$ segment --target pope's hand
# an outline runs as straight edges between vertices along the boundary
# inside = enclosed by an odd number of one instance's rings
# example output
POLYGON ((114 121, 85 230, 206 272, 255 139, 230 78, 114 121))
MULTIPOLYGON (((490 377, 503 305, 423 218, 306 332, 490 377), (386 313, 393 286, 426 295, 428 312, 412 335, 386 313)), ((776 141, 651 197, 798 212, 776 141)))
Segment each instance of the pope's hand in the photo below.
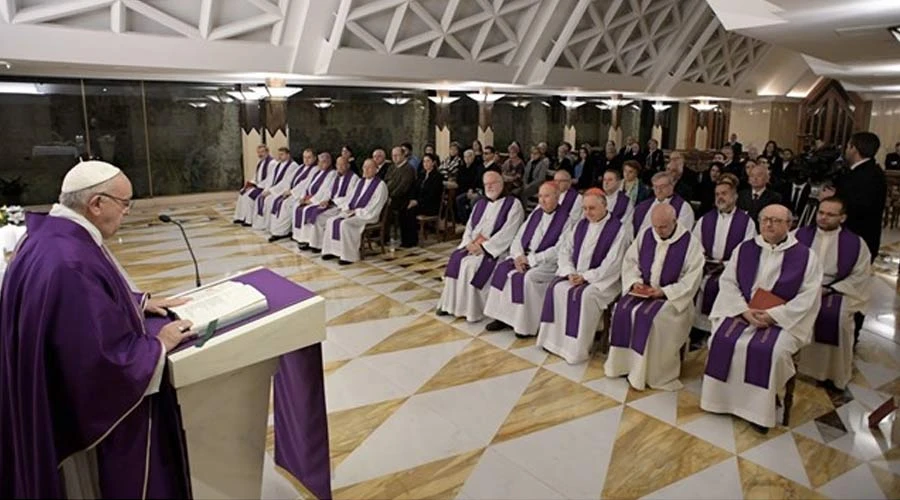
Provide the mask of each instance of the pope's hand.
POLYGON ((191 300, 188 298, 163 298, 157 299, 151 298, 145 303, 144 310, 145 312, 161 316, 166 316, 167 314, 166 308, 174 307, 185 304, 191 300))
POLYGON ((168 324, 160 330, 158 337, 162 342, 165 347, 167 353, 171 351, 185 340, 195 335, 189 331, 192 325, 191 321, 183 320, 179 320, 168 324))

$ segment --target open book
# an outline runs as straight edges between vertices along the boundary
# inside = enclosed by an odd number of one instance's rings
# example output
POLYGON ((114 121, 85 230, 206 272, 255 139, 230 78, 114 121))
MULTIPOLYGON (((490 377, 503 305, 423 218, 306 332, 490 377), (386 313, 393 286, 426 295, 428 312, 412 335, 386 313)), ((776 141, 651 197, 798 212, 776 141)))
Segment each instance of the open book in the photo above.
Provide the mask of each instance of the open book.
POLYGON ((233 281, 224 282, 181 295, 180 297, 191 298, 188 303, 168 309, 179 319, 188 320, 193 323, 192 331, 198 334, 204 343, 217 329, 225 327, 267 310, 268 306, 266 297, 253 286, 233 281))

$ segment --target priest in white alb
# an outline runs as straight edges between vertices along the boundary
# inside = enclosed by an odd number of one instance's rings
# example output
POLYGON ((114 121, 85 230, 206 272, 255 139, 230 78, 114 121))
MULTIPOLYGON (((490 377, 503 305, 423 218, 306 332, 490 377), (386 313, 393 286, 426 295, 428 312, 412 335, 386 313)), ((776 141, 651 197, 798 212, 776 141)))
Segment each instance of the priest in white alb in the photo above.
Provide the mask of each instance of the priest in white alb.
POLYGON ((353 196, 359 177, 350 169, 348 159, 342 156, 337 158, 336 165, 336 175, 328 191, 323 193, 321 188, 318 194, 313 199, 314 204, 307 205, 304 211, 301 227, 293 229, 293 239, 297 241, 301 250, 311 249, 315 253, 321 252, 323 235, 326 221, 339 213, 339 206, 353 196))
POLYGON ((322 249, 323 259, 328 260, 338 258, 341 265, 348 265, 360 259, 360 244, 365 226, 378 221, 389 198, 387 186, 377 175, 378 169, 373 159, 367 159, 363 165, 363 179, 357 183, 352 195, 338 206, 339 212, 326 220, 322 249))
POLYGON ((633 216, 634 206, 631 201, 626 192, 622 190, 622 175, 620 171, 612 168, 607 170, 603 173, 602 180, 602 188, 606 198, 608 210, 612 216, 630 228, 633 216))
POLYGON ((793 354, 810 343, 821 300, 822 269, 817 256, 788 232, 793 217, 789 209, 781 205, 769 205, 762 210, 759 217, 760 235, 739 245, 719 279, 720 290, 710 315, 714 332, 710 340, 708 360, 702 384, 701 409, 715 413, 730 413, 750 422, 762 433, 776 424, 776 395, 783 395, 786 382, 795 374, 793 354))
POLYGON ((689 230, 693 228, 695 220, 693 210, 690 203, 674 192, 674 182, 672 176, 667 172, 660 172, 652 176, 652 185, 654 196, 635 205, 632 217, 632 230, 635 237, 650 225, 650 210, 658 205, 665 204, 672 206, 675 210, 679 224, 689 230))
POLYGON ((327 152, 323 152, 318 155, 317 166, 305 184, 305 188, 299 201, 295 206, 293 218, 293 225, 292 236, 302 249, 309 245, 308 233, 300 234, 304 226, 314 225, 324 208, 320 205, 327 204, 331 197, 332 188, 338 175, 336 170, 333 166, 333 162, 331 154, 327 152))
POLYGON ((812 343, 801 349, 799 357, 799 372, 816 380, 832 384, 837 389, 844 390, 852 377, 854 336, 854 314, 863 310, 869 298, 869 289, 871 276, 870 253, 861 237, 842 226, 847 217, 845 204, 840 198, 830 197, 819 202, 815 226, 807 226, 796 230, 795 236, 799 242, 814 250, 823 268, 823 280, 821 292, 821 305, 815 325, 812 343))
POLYGON ((567 212, 571 223, 577 222, 582 216, 582 196, 573 186, 573 180, 571 175, 567 170, 559 169, 554 173, 553 180, 558 187, 559 195, 559 202, 560 208, 567 212))
POLYGON ((299 167, 292 159, 288 148, 282 146, 277 153, 277 162, 273 170, 272 185, 260 195, 256 200, 256 208, 251 214, 251 225, 253 229, 263 231, 268 230, 271 219, 272 208, 276 199, 282 194, 289 189, 292 180, 299 167))
POLYGON ((678 222, 674 208, 667 203, 653 207, 650 216, 652 225, 641 232, 625 253, 622 266, 622 297, 618 302, 613 313, 610 331, 610 350, 605 366, 606 377, 627 376, 631 387, 641 391, 647 387, 670 391, 680 389, 680 349, 687 342, 694 315, 694 298, 702 276, 704 259, 701 245, 684 226, 678 222))
POLYGON ((313 173, 316 169, 316 155, 312 149, 306 149, 303 153, 303 164, 296 169, 288 186, 274 197, 270 215, 268 229, 270 236, 269 241, 271 242, 285 238, 290 237, 294 211, 304 193, 313 173))
POLYGON ((557 261, 557 245, 561 236, 569 225, 569 213, 559 205, 559 188, 554 181, 546 181, 539 189, 537 206, 522 225, 512 241, 508 257, 497 265, 492 277, 484 312, 486 316, 495 320, 485 326, 489 332, 512 328, 516 336, 522 338, 537 335, 540 324, 540 309, 546 289, 555 276, 557 261))
POLYGON ((256 207, 255 203, 257 198, 267 190, 271 185, 274 176, 272 171, 274 166, 273 163, 274 159, 270 156, 268 147, 261 143, 257 148, 257 155, 259 159, 256 168, 254 179, 246 182, 244 187, 240 191, 237 199, 233 221, 235 224, 250 225, 252 214, 256 207))
POLYGON ((488 284, 497 264, 505 258, 524 217, 522 205, 517 198, 506 193, 502 176, 493 170, 483 174, 485 196, 474 204, 460 244, 450 256, 444 276, 442 293, 437 305, 437 314, 464 317, 471 323, 484 319, 484 308, 488 293, 488 284))
POLYGON ((729 173, 723 173, 718 180, 715 189, 715 208, 702 216, 695 225, 692 233, 702 244, 705 261, 703 278, 695 301, 696 311, 694 324, 697 334, 694 341, 700 342, 711 332, 711 325, 708 317, 719 290, 719 277, 733 254, 734 249, 741 243, 756 236, 756 227, 749 215, 736 207, 739 182, 737 177, 729 173))
POLYGON ((541 309, 541 321, 537 345, 561 357, 570 364, 581 363, 589 358, 596 331, 601 328, 603 313, 620 293, 621 265, 628 237, 622 223, 606 211, 606 197, 601 189, 593 188, 586 191, 583 196, 584 217, 565 234, 559 248, 556 278, 546 292, 541 309))

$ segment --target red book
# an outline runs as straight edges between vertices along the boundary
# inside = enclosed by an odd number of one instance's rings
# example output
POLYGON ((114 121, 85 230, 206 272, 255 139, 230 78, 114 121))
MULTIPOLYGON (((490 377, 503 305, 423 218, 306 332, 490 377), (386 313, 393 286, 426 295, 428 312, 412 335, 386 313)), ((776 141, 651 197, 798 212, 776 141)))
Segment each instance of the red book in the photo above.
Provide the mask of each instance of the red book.
POLYGON ((877 427, 880 422, 892 412, 897 409, 894 398, 891 397, 871 413, 868 417, 868 424, 870 428, 877 427))
POLYGON ((761 288, 759 288, 754 294, 748 306, 751 309, 766 310, 785 304, 786 301, 769 291, 761 288))

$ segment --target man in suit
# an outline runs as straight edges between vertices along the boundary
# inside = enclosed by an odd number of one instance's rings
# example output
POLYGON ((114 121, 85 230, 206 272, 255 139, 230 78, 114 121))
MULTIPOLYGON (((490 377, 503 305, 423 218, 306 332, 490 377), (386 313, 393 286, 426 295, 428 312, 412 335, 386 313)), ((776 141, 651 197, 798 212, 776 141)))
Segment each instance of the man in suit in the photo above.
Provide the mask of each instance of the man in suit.
POLYGON ((691 179, 684 176, 684 158, 680 152, 675 151, 671 153, 666 170, 670 175, 674 183, 674 191, 685 200, 689 202, 694 199, 694 191, 691 179))
POLYGON ((739 142, 736 133, 731 133, 729 141, 726 145, 731 147, 734 153, 734 157, 739 157, 742 153, 743 149, 743 145, 739 142))
MULTIPOLYGON (((875 162, 874 157, 880 146, 880 138, 871 132, 857 132, 852 135, 846 147, 844 157, 850 167, 842 172, 836 180, 834 187, 823 188, 820 193, 820 200, 838 195, 846 202, 847 217, 845 227, 863 238, 870 252, 871 262, 877 257, 880 246, 882 219, 886 198, 886 180, 884 172, 875 162)), ((858 339, 860 330, 864 321, 864 314, 855 313, 855 339, 858 339)))
POLYGON ((386 154, 384 150, 379 148, 373 151, 372 155, 372 159, 374 160, 377 170, 376 174, 381 180, 385 180, 387 174, 391 165, 391 164, 386 161, 386 154))
POLYGON ((658 142, 656 139, 650 138, 647 144, 648 148, 644 161, 644 168, 655 174, 665 168, 665 161, 663 151, 658 146, 658 142))
POLYGON ((749 173, 749 180, 750 188, 744 190, 739 194, 738 203, 738 207, 748 213, 757 225, 757 231, 759 227, 758 217, 763 208, 769 205, 781 203, 781 197, 779 193, 767 188, 769 181, 769 172, 767 167, 758 165, 752 167, 749 173))
POLYGON ((805 208, 808 204, 811 190, 811 185, 808 180, 808 174, 805 169, 794 168, 790 172, 786 172, 785 181, 781 186, 780 193, 784 205, 790 209, 796 222, 803 213, 805 208))
POLYGON ((888 153, 885 158, 885 170, 900 170, 900 142, 895 143, 895 148, 894 152, 888 153))

